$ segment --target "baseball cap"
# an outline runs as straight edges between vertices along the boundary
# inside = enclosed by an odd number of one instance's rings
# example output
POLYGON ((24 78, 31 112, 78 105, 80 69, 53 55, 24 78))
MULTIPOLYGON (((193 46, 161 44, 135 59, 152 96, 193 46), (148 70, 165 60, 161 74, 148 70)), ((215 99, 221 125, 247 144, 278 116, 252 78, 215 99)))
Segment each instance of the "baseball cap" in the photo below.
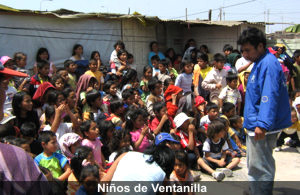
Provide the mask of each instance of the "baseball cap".
POLYGON ((189 117, 184 113, 183 112, 179 114, 174 118, 174 122, 176 126, 176 129, 180 127, 186 120, 190 120, 191 123, 193 120, 193 118, 191 117, 189 117))
POLYGON ((9 76, 13 76, 24 77, 28 77, 28 75, 24 73, 10 69, 4 67, 2 63, 0 61, 0 74, 1 74, 9 76))
POLYGON ((205 103, 205 99, 201 96, 197 96, 195 99, 195 107, 197 107, 202 104, 205 103))
POLYGON ((8 56, 2 56, 0 60, 0 62, 4 65, 7 61, 13 59, 8 56))
POLYGON ((166 140, 169 141, 176 143, 178 143, 179 145, 180 142, 176 140, 168 133, 161 133, 157 135, 155 139, 155 145, 158 145, 162 142, 166 140))
POLYGON ((1 122, 0 123, 1 125, 5 124, 11 120, 16 118, 16 116, 15 116, 9 111, 5 111, 4 114, 4 116, 1 122))

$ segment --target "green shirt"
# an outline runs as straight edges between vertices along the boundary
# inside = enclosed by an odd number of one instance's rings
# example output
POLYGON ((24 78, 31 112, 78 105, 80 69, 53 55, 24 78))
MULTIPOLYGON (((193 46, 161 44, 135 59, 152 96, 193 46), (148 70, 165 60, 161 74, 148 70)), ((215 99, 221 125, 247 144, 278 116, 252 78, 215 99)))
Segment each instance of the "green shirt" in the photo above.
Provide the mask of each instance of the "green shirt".
POLYGON ((64 155, 57 153, 53 153, 53 155, 49 157, 44 156, 44 154, 42 153, 37 156, 36 156, 34 160, 37 164, 39 166, 40 166, 44 167, 50 170, 54 178, 57 178, 63 174, 63 169, 66 164, 68 160, 67 159, 64 155))

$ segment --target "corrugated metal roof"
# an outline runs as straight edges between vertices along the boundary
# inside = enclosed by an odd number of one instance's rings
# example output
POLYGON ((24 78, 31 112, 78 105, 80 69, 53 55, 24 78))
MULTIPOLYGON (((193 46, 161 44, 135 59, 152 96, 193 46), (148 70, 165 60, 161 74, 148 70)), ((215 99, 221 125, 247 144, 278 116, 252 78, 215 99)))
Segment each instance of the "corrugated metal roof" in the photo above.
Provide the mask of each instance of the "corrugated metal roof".
POLYGON ((143 25, 147 25, 147 22, 171 22, 183 24, 207 25, 225 26, 230 27, 234 26, 238 26, 242 24, 248 24, 263 25, 267 24, 263 22, 258 22, 236 21, 219 21, 197 20, 187 20, 189 21, 181 20, 173 20, 161 19, 156 16, 145 16, 135 12, 134 13, 129 15, 125 14, 109 13, 88 13, 78 12, 70 10, 65 9, 61 9, 53 11, 46 11, 24 10, 20 10, 16 9, 3 5, 0 4, 0 13, 2 12, 7 13, 24 14, 28 14, 48 16, 56 17, 65 19, 80 18, 101 18, 112 19, 133 18, 138 19, 143 25))

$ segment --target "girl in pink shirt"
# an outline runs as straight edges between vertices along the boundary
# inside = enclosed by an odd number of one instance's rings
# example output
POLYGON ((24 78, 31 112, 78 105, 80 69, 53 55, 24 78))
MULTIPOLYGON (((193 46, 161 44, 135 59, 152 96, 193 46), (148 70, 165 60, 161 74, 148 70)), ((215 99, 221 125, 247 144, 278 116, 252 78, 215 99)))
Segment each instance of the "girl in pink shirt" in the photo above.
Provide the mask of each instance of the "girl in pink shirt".
POLYGON ((131 135, 132 143, 133 141, 134 150, 141 152, 145 152, 144 151, 147 147, 151 145, 151 140, 155 139, 154 138, 146 124, 145 125, 146 121, 148 115, 146 111, 146 110, 138 108, 139 109, 129 110, 125 117, 126 121, 125 130, 129 131, 131 135))
POLYGON ((81 131, 84 139, 82 141, 82 145, 85 146, 92 148, 95 160, 98 165, 103 168, 105 165, 105 159, 101 151, 102 144, 98 137, 99 137, 99 128, 98 128, 96 123, 93 121, 88 120, 88 121, 83 122, 80 128, 81 131))

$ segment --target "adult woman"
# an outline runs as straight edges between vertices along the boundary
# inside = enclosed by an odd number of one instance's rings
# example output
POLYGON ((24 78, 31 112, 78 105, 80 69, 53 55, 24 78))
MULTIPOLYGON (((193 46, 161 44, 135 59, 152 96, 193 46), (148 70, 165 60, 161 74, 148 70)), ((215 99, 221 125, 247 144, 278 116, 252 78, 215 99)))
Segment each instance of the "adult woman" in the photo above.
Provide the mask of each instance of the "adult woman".
POLYGON ((123 154, 117 158, 107 173, 107 175, 103 177, 102 181, 145 181, 162 182, 165 178, 169 178, 170 175, 173 170, 175 160, 175 156, 172 150, 168 147, 164 145, 155 146, 154 145, 143 153, 131 151, 123 154))
POLYGON ((153 66, 151 62, 151 57, 155 55, 158 55, 160 59, 160 60, 165 59, 165 57, 163 53, 158 50, 158 42, 154 41, 153 40, 150 44, 150 50, 151 50, 148 56, 148 61, 149 67, 150 65, 153 69, 153 66))
POLYGON ((82 56, 83 54, 83 46, 79 44, 75 44, 72 51, 72 57, 70 57, 70 60, 76 61, 80 60, 84 60, 86 59, 82 56))

